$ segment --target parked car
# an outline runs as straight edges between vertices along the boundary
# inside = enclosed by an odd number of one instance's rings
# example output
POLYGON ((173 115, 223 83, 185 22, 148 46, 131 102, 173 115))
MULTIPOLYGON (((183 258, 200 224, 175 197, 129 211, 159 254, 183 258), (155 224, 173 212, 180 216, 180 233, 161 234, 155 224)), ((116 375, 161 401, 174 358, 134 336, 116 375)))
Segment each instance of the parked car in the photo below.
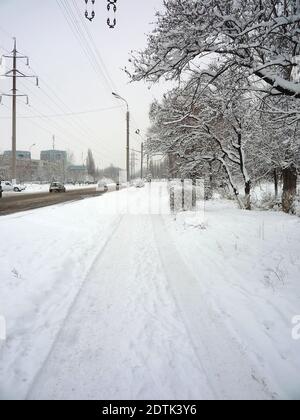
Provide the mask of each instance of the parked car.
POLYGON ((137 188, 141 188, 145 187, 145 183, 143 179, 138 179, 134 181, 133 185, 137 188))
POLYGON ((25 190, 26 188, 26 186, 24 185, 18 184, 14 184, 13 187, 14 192, 21 192, 25 190))
POLYGON ((117 185, 113 180, 109 179, 103 179, 99 181, 98 180, 97 187, 97 191, 104 192, 112 191, 116 191, 117 187, 117 185))
POLYGON ((100 181, 97 184, 97 191, 102 192, 106 192, 108 191, 108 187, 106 181, 102 181, 104 180, 100 181))
POLYGON ((64 184, 63 184, 59 182, 52 182, 50 186, 49 191, 51 193, 64 193, 66 192, 66 188, 65 188, 64 184))
POLYGON ((24 185, 14 184, 12 182, 8 181, 2 181, 1 184, 3 192, 12 192, 12 191, 16 192, 20 192, 25 190, 26 188, 24 185))

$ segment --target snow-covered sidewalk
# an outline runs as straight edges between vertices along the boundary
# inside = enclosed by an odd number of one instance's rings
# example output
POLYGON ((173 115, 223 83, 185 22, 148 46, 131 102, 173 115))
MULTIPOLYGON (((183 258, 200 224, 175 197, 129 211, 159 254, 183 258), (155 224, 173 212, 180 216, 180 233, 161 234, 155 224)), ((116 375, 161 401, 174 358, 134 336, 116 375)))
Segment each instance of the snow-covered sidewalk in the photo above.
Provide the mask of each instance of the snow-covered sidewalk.
POLYGON ((232 203, 216 201, 206 206, 205 214, 185 213, 175 218, 168 214, 166 184, 153 184, 142 190, 131 189, 83 201, 1 218, 0 271, 1 284, 0 301, 0 314, 6 317, 8 337, 0 346, 0 398, 164 399, 245 398, 300 398, 300 342, 292 339, 292 317, 300 313, 300 219, 270 212, 240 212, 232 203), (149 188, 155 193, 149 198, 149 188))

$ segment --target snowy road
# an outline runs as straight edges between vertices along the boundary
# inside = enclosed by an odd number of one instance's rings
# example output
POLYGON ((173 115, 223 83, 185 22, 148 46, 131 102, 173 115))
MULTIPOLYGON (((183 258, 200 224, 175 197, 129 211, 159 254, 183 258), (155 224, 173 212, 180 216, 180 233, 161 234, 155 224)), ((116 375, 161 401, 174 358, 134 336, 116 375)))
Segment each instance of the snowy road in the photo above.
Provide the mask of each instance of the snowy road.
POLYGON ((102 192, 97 191, 95 187, 93 188, 71 189, 64 193, 56 194, 52 194, 48 192, 36 193, 6 193, 0 201, 0 216, 17 213, 44 207, 48 206, 52 206, 56 204, 74 201, 98 196, 102 195, 102 192))
MULTIPOLYGON (((33 287, 32 297, 27 289, 31 286, 29 276, 24 301, 36 300, 35 306, 22 309, 19 297, 10 297, 12 280, 7 283, 2 308, 9 298, 18 310, 8 316, 17 318, 8 326, 13 332, 0 350, 0 397, 39 399, 260 399, 299 397, 299 342, 291 341, 289 317, 296 312, 300 294, 297 278, 299 271, 299 252, 290 253, 285 267, 290 277, 285 279, 286 286, 281 288, 274 283, 271 289, 260 283, 258 269, 251 283, 241 275, 243 260, 237 272, 221 258, 227 240, 227 250, 232 244, 232 235, 238 236, 240 222, 252 217, 252 227, 260 226, 259 215, 230 209, 226 220, 226 207, 222 209, 222 219, 213 207, 207 211, 216 226, 204 230, 188 224, 195 218, 174 221, 167 213, 165 185, 153 185, 156 199, 152 200, 152 210, 147 189, 124 191, 78 203, 38 211, 43 221, 51 210, 66 229, 56 241, 54 247, 61 256, 62 269, 54 265, 47 273, 35 269, 34 279, 39 279, 40 296, 33 287), (71 231, 75 221, 88 216, 80 229, 71 231), (47 294, 43 289, 44 275, 48 277, 47 294), (241 317, 246 317, 248 324, 240 325, 241 317), (204 255, 206 263, 202 270, 200 265, 204 255), (212 259, 208 251, 215 246, 212 259), (222 276, 228 269, 232 270, 229 276, 222 276), (236 226, 236 232, 231 232, 232 226, 236 226), (50 285, 55 280, 53 290, 50 285), (272 298, 273 306, 268 303, 272 298)), ((288 243, 294 244, 299 242, 299 224, 296 218, 270 214, 271 218, 288 226, 278 230, 289 229, 288 243)), ((53 252, 52 224, 48 232, 39 231, 48 253, 53 252)), ((38 214, 34 213, 17 219, 7 218, 7 222, 19 223, 38 214)), ((240 254, 245 242, 241 239, 233 247, 240 254)), ((19 248, 13 242, 10 255, 18 256, 19 248)), ((268 256, 277 257, 272 247, 265 250, 268 256)), ((253 251, 250 246, 243 255, 244 260, 253 251)), ((25 238, 27 230, 23 232, 17 234, 19 240, 25 238)), ((250 255, 250 262, 258 261, 258 257, 250 255)), ((18 267, 18 279, 23 285, 22 276, 18 267)), ((1 273, 9 278, 10 268, 1 273)))

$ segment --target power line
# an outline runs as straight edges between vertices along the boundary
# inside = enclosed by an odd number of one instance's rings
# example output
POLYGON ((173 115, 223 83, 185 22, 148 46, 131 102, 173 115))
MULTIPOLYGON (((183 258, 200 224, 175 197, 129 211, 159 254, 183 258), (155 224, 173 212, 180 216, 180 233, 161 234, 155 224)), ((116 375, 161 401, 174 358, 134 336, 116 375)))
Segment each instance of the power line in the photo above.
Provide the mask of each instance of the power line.
MULTIPOLYGON (((40 78, 44 85, 48 86, 49 91, 51 91, 58 100, 69 110, 69 114, 80 115, 80 113, 76 113, 71 110, 70 109, 57 95, 55 91, 50 87, 44 79, 40 78)), ((98 56, 104 67, 105 67, 105 66, 101 57, 99 51, 96 50, 98 56)), ((86 30, 90 37, 92 41, 94 41, 93 40, 88 30, 87 26, 86 26, 86 30)), ((122 107, 111 107, 111 109, 119 109, 122 107)), ((4 33, 8 35, 9 36, 8 32, 3 29, 2 29, 4 33)), ((109 76, 106 68, 105 69, 109 79, 109 76)), ((96 49, 97 48, 94 42, 93 42, 96 49)), ((78 10, 78 7, 75 2, 75 4, 78 10)), ((86 25, 86 23, 83 19, 84 24, 86 25)), ((113 84, 112 80, 110 78, 111 83, 113 84)), ((57 0, 58 5, 60 6, 60 5, 57 0)), ((31 66, 30 68, 33 70, 31 66)))
POLYGON ((87 25, 87 23, 82 16, 76 1, 73 0, 73 9, 72 5, 63 0, 56 0, 56 1, 62 12, 71 30, 77 39, 84 55, 86 56, 97 76, 101 78, 99 79, 104 81, 110 95, 112 91, 117 90, 115 84, 110 76, 110 75, 103 60, 92 35, 87 25))
MULTIPOLYGON (((49 119, 46 115, 42 113, 35 107, 31 105, 28 108, 31 113, 33 111, 32 110, 37 113, 39 118, 43 121, 49 124, 47 125, 51 127, 52 127, 53 130, 61 133, 68 138, 72 138, 72 141, 74 141, 78 143, 82 147, 83 143, 81 137, 78 137, 78 134, 75 135, 69 131, 66 127, 62 126, 57 122, 49 119)), ((89 137, 86 133, 84 136, 85 142, 89 144, 93 149, 94 151, 95 146, 94 142, 89 137)), ((105 146, 104 150, 106 150, 108 154, 113 153, 113 152, 109 150, 105 146)), ((104 156, 106 154, 103 150, 103 145, 101 148, 101 152, 104 156)), ((72 126, 68 128, 72 128, 72 126)))
MULTIPOLYGON (((97 76, 100 76, 101 81, 103 77, 106 82, 106 78, 100 65, 90 45, 87 40, 84 32, 81 25, 79 24, 75 14, 73 10, 68 3, 66 3, 62 0, 55 0, 61 10, 65 19, 71 30, 78 42, 84 54, 90 63, 97 76)), ((100 84, 101 88, 102 86, 101 82, 100 84)))
MULTIPOLYGON (((76 136, 75 136, 69 132, 68 133, 65 127, 61 127, 57 122, 51 121, 48 120, 48 116, 39 112, 35 107, 31 106, 28 108, 27 106, 27 108, 31 113, 33 108, 38 114, 38 118, 45 121, 52 127, 54 127, 54 130, 57 131, 64 133, 68 137, 72 137, 73 140, 77 140, 78 144, 79 142, 82 147, 82 139, 77 138, 77 133, 76 136)), ((101 152, 102 154, 108 156, 111 160, 111 153, 115 153, 106 148, 108 154, 104 153, 103 150, 103 146, 101 146, 101 152)), ((85 133, 83 131, 85 140, 86 141, 89 136, 85 133)), ((33 96, 37 96, 37 94, 36 93, 32 91, 33 96)), ((45 105, 50 108, 49 103, 45 105)), ((94 142, 93 141, 93 150, 95 146, 94 142)), ((75 127, 70 126, 71 130, 75 127)), ((77 132, 78 134, 78 129, 74 128, 76 129, 76 134, 77 132)))
MULTIPOLYGON (((46 115, 42 118, 56 118, 72 116, 89 114, 96 113, 104 112, 110 110, 116 109, 120 109, 122 107, 120 106, 111 106, 113 107, 101 108, 97 109, 89 110, 74 112, 58 114, 46 115)), ((20 119, 28 119, 41 118, 39 115, 27 116, 22 115, 17 117, 20 119)), ((8 119, 11 117, 0 117, 0 119, 8 119)))
MULTIPOLYGON (((93 134, 89 128, 88 129, 84 129, 84 128, 81 124, 77 123, 79 122, 75 119, 73 117, 71 121, 67 121, 70 130, 75 130, 76 134, 71 136, 76 139, 78 135, 78 131, 80 130, 83 136, 86 140, 90 138, 91 137, 98 137, 93 134), (73 122, 74 125, 70 124, 73 122)), ((44 114, 36 110, 37 113, 40 118, 49 118, 44 114)), ((90 139, 90 144, 91 142, 93 143, 93 147, 98 147, 99 143, 99 139, 97 139, 97 143, 90 139)), ((47 93, 42 91, 55 105, 56 107, 56 101, 51 98, 47 93)), ((113 153, 106 147, 108 146, 101 144, 101 148, 102 148, 106 149, 109 153, 113 153)), ((58 128, 66 132, 66 128, 62 128, 58 125, 57 121, 52 123, 61 128, 58 128)), ((42 101, 49 109, 53 109, 54 108, 44 101, 42 101)), ((37 93, 33 92, 32 91, 32 95, 37 96, 37 93)), ((71 137, 69 133, 68 132, 68 136, 71 137)), ((81 141, 81 147, 82 145, 82 139, 81 141)), ((30 108, 34 109, 32 106, 30 108)))
POLYGON ((79 8, 78 5, 75 0, 71 0, 73 1, 74 8, 75 8, 77 12, 77 15, 82 22, 86 33, 91 42, 95 52, 103 68, 104 72, 104 74, 109 82, 108 84, 111 92, 112 90, 116 91, 117 89, 111 77, 110 76, 103 59, 102 58, 98 48, 90 31, 88 27, 87 22, 83 19, 79 8))
MULTIPOLYGON (((97 137, 91 130, 87 125, 83 124, 83 122, 79 123, 77 119, 73 118, 72 117, 70 122, 69 120, 68 123, 73 129, 75 129, 77 133, 79 129, 82 132, 84 136, 91 137, 97 137), (73 123, 73 126, 70 124, 73 123)), ((57 99, 53 99, 50 93, 50 96, 49 93, 41 88, 41 92, 56 106, 54 107, 58 106, 58 108, 64 112, 65 112, 65 108, 69 110, 69 114, 72 114, 73 112, 57 95, 51 88, 51 90, 57 99), (63 108, 59 103, 60 102, 65 105, 64 106, 63 108)), ((51 108, 47 103, 46 107, 47 105, 50 109, 51 108)), ((48 88, 50 91, 49 87, 48 88)))
MULTIPOLYGON (((56 137, 61 139, 65 144, 69 144, 70 147, 74 146, 73 142, 76 141, 82 145, 81 141, 72 137, 72 142, 69 141, 71 140, 66 139, 66 134, 61 131, 62 130, 56 127, 58 126, 53 125, 53 121, 47 121, 43 120, 43 123, 45 123, 49 126, 47 128, 40 124, 35 121, 37 120, 28 119, 24 121, 33 125, 46 132, 52 136, 54 131, 58 132, 59 136, 56 137)), ((102 157, 104 156, 105 157, 111 159, 111 155, 107 154, 106 153, 102 151, 101 153, 96 150, 93 150, 94 153, 102 157)), ((40 118, 42 119, 42 113, 40 118)), ((70 136, 68 134, 67 138, 70 136)))
MULTIPOLYGON (((103 80, 110 93, 115 86, 108 72, 100 53, 85 21, 81 15, 78 6, 74 0, 71 5, 62 0, 60 1, 56 0, 56 1, 64 16, 72 32, 79 43, 82 51, 90 63, 97 76, 103 81, 103 80)), ((62 117, 66 116, 70 117, 70 121, 68 123, 71 129, 76 129, 77 134, 79 129, 86 137, 88 132, 88 136, 96 137, 89 127, 85 124, 79 123, 77 119, 72 118, 72 116, 84 114, 74 112, 59 98, 54 90, 43 80, 44 84, 51 93, 49 94, 41 88, 42 93, 48 97, 56 106, 63 110, 62 115, 56 112, 52 115, 40 115, 28 117, 26 115, 21 117, 25 119, 42 118, 40 119, 62 117), (66 112, 56 100, 52 98, 52 94, 59 102, 63 104, 64 108, 68 108, 70 111, 66 112)), ((111 107, 111 109, 119 109, 122 107, 111 107)), ((101 149, 106 146, 101 145, 101 149)))

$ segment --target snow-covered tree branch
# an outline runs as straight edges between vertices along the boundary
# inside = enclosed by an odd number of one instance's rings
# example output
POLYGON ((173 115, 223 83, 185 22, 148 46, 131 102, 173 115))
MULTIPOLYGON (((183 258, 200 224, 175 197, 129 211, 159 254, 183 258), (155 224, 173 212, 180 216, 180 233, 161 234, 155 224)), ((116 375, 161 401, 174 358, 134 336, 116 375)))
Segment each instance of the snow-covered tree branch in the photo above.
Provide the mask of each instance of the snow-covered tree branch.
POLYGON ((245 73, 250 77, 255 75, 268 84, 272 92, 300 99, 300 85, 299 80, 293 80, 292 73, 297 64, 296 58, 300 55, 300 9, 298 0, 266 0, 262 1, 252 0, 229 0, 225 2, 220 0, 167 0, 165 4, 165 13, 157 15, 157 26, 153 32, 148 38, 148 47, 143 51, 133 56, 132 60, 134 67, 133 80, 145 80, 156 81, 163 76, 167 78, 177 78, 195 62, 199 64, 204 56, 210 55, 219 57, 222 63, 222 67, 237 66, 244 69, 245 73))

